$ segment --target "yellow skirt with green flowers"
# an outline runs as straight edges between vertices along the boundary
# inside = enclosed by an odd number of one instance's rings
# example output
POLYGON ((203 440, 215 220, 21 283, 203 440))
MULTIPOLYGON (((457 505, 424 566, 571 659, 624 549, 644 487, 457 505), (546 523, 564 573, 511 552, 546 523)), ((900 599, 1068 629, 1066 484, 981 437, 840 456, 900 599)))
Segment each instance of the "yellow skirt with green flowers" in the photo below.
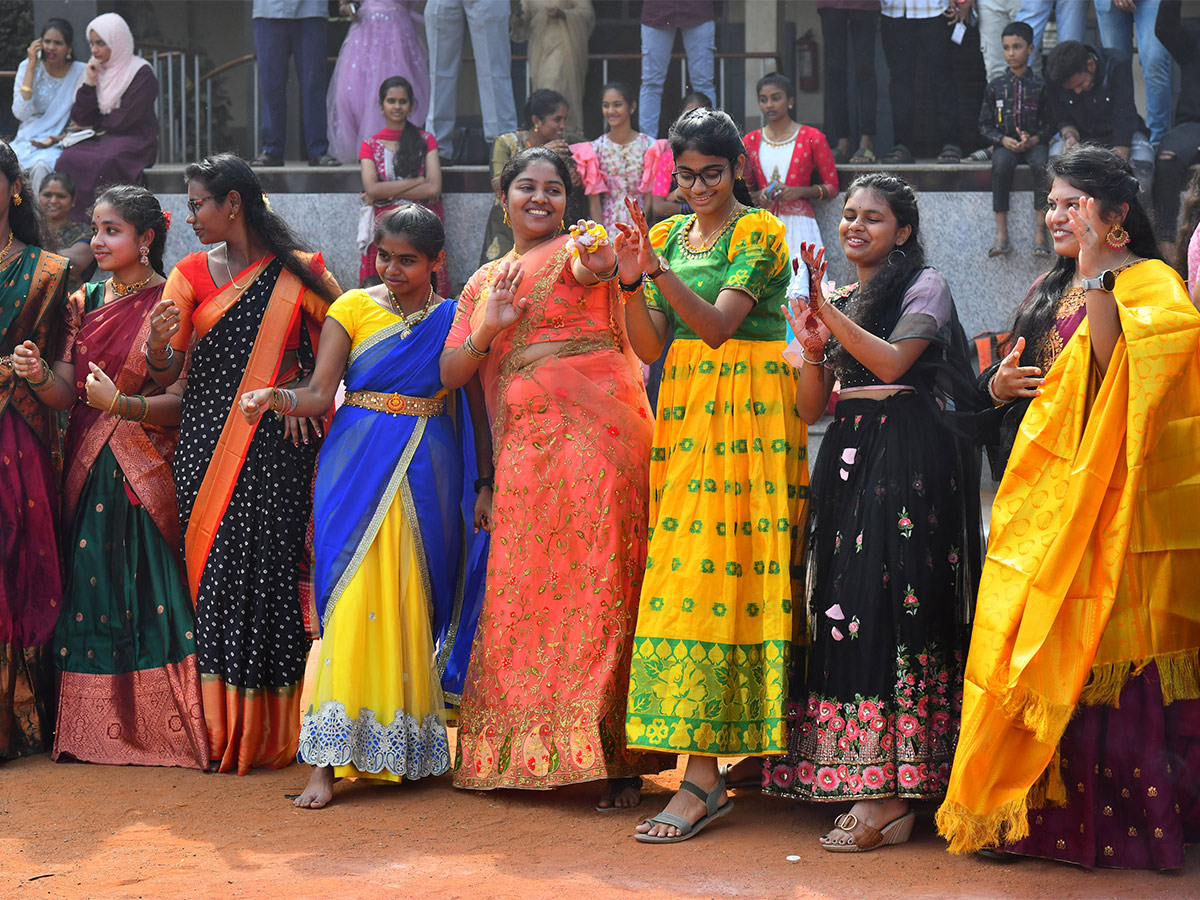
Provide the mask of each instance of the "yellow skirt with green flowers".
POLYGON ((664 368, 650 467, 651 488, 649 549, 633 649, 626 727, 628 748, 716 756, 785 753, 784 711, 794 608, 803 605, 799 566, 808 495, 807 429, 795 410, 796 372, 782 359, 783 341, 730 340, 715 350, 698 340, 675 340, 664 368))

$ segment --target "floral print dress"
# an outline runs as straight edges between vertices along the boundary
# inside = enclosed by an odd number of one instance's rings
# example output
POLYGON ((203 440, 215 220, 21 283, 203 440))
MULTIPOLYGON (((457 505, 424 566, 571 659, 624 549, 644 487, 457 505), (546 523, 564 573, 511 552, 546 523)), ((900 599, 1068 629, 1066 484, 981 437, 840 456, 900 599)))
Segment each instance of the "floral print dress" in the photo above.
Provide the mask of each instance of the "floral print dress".
POLYGON ((626 197, 640 197, 639 188, 643 178, 646 154, 655 141, 650 136, 636 131, 632 140, 623 145, 611 140, 606 133, 592 142, 607 189, 601 196, 602 223, 611 232, 617 222, 633 225, 629 212, 623 203, 626 197))

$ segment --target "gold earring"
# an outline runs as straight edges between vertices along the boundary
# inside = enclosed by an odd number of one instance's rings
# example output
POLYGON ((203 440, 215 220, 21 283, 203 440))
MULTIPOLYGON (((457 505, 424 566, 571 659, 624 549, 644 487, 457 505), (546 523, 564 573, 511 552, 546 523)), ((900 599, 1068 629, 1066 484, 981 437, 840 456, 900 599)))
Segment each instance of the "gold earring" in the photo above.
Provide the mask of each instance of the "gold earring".
POLYGON ((504 207, 503 215, 503 219, 505 226, 511 228, 511 222, 508 211, 507 207, 504 207))
POLYGON ((1109 247, 1115 250, 1119 250, 1125 247, 1130 241, 1130 236, 1120 223, 1113 226, 1107 234, 1105 240, 1109 247))
POLYGON ((228 217, 230 221, 236 218, 236 209, 232 209, 228 217))
POLYGON ((13 204, 17 206, 21 205, 23 201, 21 196, 19 193, 13 196, 13 204))

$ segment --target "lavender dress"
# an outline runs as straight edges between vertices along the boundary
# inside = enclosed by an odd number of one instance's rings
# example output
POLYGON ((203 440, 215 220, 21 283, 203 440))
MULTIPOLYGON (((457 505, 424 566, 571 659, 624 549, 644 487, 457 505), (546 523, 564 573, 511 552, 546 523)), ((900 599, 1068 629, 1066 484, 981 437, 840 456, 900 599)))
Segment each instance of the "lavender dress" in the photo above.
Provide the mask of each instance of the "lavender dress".
POLYGON ((338 56, 327 94, 329 152, 345 163, 357 163, 361 144, 385 126, 378 95, 380 85, 386 78, 397 75, 405 77, 413 85, 414 107, 407 120, 420 127, 427 117, 429 100, 428 55, 420 0, 361 0, 358 20, 352 24, 338 56))

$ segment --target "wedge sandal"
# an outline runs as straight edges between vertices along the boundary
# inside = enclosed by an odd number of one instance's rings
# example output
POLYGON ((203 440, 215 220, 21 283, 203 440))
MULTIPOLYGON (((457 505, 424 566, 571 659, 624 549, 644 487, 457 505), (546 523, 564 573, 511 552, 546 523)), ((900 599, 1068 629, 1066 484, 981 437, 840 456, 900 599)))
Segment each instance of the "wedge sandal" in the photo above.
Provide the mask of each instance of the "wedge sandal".
POLYGON ((829 852, 846 853, 867 852, 885 846, 906 843, 910 838, 916 814, 911 811, 887 823, 881 830, 861 822, 855 815, 848 813, 838 816, 834 821, 835 827, 846 833, 849 837, 835 840, 823 836, 820 840, 821 846, 829 852))

